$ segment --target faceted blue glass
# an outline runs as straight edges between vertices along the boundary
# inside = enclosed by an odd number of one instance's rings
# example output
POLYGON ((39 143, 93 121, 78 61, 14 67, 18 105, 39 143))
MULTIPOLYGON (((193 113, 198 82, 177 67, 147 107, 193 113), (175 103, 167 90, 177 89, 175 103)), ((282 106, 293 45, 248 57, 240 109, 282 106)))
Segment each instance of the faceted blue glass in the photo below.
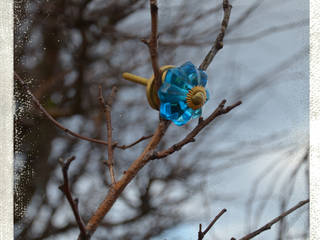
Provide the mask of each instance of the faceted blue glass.
POLYGON ((194 86, 188 82, 188 81, 184 80, 186 79, 186 76, 177 68, 172 68, 167 71, 166 78, 165 82, 169 83, 178 87, 182 89, 184 89, 188 90, 192 88, 194 86))
POLYGON ((204 71, 200 70, 201 81, 200 84, 201 85, 204 87, 206 86, 207 82, 207 75, 204 71))
MULTIPOLYGON (((181 126, 187 123, 191 119, 200 117, 202 112, 201 108, 194 110, 188 107, 186 102, 186 98, 188 93, 193 87, 197 86, 201 86, 205 87, 207 83, 207 75, 204 71, 197 69, 191 62, 187 62, 181 66, 176 68, 172 68, 167 71, 165 79, 158 92, 158 94, 160 101, 160 116, 166 119, 173 121, 176 125, 181 126)), ((206 88, 207 102, 209 99, 209 93, 206 88)))
POLYGON ((210 98, 210 94, 208 90, 206 88, 206 95, 207 99, 206 97, 206 103, 210 98))
POLYGON ((188 108, 187 110, 182 113, 182 115, 180 115, 178 119, 173 120, 173 121, 176 125, 181 126, 185 124, 190 120, 193 115, 193 113, 194 109, 193 111, 191 108, 188 108))
POLYGON ((200 108, 196 110, 194 110, 194 114, 193 114, 192 118, 196 118, 200 117, 202 113, 202 109, 200 108))

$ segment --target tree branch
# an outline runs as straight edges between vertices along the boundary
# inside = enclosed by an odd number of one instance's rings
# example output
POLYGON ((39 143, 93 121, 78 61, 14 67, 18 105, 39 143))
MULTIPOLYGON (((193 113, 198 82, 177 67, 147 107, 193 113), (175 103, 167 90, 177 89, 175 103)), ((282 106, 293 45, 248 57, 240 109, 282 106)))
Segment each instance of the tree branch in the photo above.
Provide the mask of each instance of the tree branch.
POLYGON ((154 153, 151 157, 152 161, 154 159, 159 159, 164 158, 173 153, 180 150, 182 147, 191 142, 194 142, 196 137, 200 131, 210 123, 216 118, 219 116, 227 113, 233 109, 241 104, 241 100, 232 105, 225 108, 224 107, 226 100, 223 100, 215 110, 209 117, 204 120, 199 121, 198 125, 182 140, 179 142, 173 145, 169 148, 160 152, 154 153))
POLYGON ((70 165, 73 160, 77 159, 73 156, 65 161, 63 159, 59 159, 59 161, 61 165, 64 182, 59 188, 65 195, 72 209, 75 218, 77 223, 80 230, 80 239, 83 240, 89 239, 87 237, 87 233, 85 227, 85 225, 79 213, 78 203, 78 199, 73 199, 70 188, 69 184, 68 171, 70 165))
MULTIPOLYGON (((251 233, 239 239, 240 240, 247 240, 251 239, 255 237, 261 233, 267 230, 270 230, 272 226, 273 225, 284 218, 285 217, 296 210, 301 207, 307 203, 309 203, 309 199, 305 200, 300 202, 290 209, 284 212, 279 216, 275 218, 268 223, 262 227, 251 233)), ((231 240, 236 240, 235 238, 231 238, 231 240)))
POLYGON ((151 160, 157 158, 162 158, 176 151, 188 143, 195 140, 194 138, 201 130, 218 116, 226 113, 230 111, 242 103, 240 101, 232 105, 225 108, 224 107, 226 100, 223 100, 217 108, 208 118, 204 120, 194 129, 188 134, 186 138, 177 144, 165 151, 159 153, 155 155, 154 150, 157 146, 164 135, 171 121, 161 119, 157 129, 154 134, 152 138, 146 147, 141 155, 135 160, 117 183, 109 189, 107 195, 96 211, 90 219, 86 227, 87 230, 90 236, 92 236, 101 222, 104 217, 109 211, 117 199, 125 188, 142 168, 151 160))
POLYGON ((62 125, 51 116, 41 104, 39 101, 33 94, 27 85, 17 73, 15 72, 14 74, 16 78, 25 89, 26 91, 31 97, 33 101, 42 113, 55 125, 66 133, 77 138, 87 141, 100 144, 107 145, 108 145, 108 143, 102 140, 95 139, 83 136, 76 133, 70 130, 62 125))
POLYGON ((152 138, 146 147, 141 155, 135 160, 124 174, 120 180, 113 186, 109 190, 105 198, 96 211, 90 219, 86 227, 87 231, 91 237, 101 222, 104 217, 108 212, 111 208, 117 199, 125 188, 142 168, 145 166, 150 159, 150 156, 161 140, 170 124, 170 121, 165 120, 161 119, 159 124, 152 138))
POLYGON ((200 223, 199 225, 198 240, 202 240, 204 237, 209 231, 216 222, 216 221, 228 210, 225 209, 221 210, 219 214, 215 217, 205 230, 202 233, 202 226, 200 223))
POLYGON ((114 97, 117 90, 117 88, 113 86, 111 94, 106 105, 102 92, 102 88, 103 87, 99 86, 99 100, 105 114, 106 120, 107 130, 108 154, 107 165, 109 169, 112 184, 114 185, 116 182, 114 171, 113 147, 112 136, 112 129, 111 114, 111 110, 114 97))
POLYGON ((160 71, 158 60, 158 11, 157 0, 150 0, 150 4, 151 22, 151 34, 149 40, 143 40, 144 43, 148 46, 154 75, 155 80, 154 80, 156 92, 160 87, 161 86, 160 71))
POLYGON ((116 143, 115 142, 113 147, 116 148, 122 149, 124 150, 130 148, 143 141, 152 137, 154 135, 152 134, 153 135, 143 136, 134 142, 128 145, 119 145, 116 143))
POLYGON ((224 16, 221 25, 220 32, 217 37, 211 49, 199 67, 200 70, 207 70, 208 67, 219 50, 223 48, 223 41, 226 29, 227 29, 230 17, 232 6, 230 5, 228 0, 223 0, 223 4, 224 16))

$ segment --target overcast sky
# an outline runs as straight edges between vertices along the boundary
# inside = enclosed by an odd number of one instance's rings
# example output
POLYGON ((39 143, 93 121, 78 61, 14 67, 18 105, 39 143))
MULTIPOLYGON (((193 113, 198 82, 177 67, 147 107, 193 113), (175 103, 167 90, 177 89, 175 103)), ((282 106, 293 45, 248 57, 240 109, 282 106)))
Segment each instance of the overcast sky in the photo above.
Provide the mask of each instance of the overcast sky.
MULTIPOLYGON (((309 100, 308 95, 309 88, 308 49, 309 40, 308 29, 308 2, 296 0, 281 1, 265 0, 243 25, 230 34, 226 34, 224 48, 216 57, 213 63, 207 71, 209 78, 208 84, 212 98, 209 103, 205 106, 205 110, 212 109, 224 98, 233 100, 234 93, 230 90, 220 93, 215 92, 215 85, 228 87, 232 88, 232 84, 236 84, 244 89, 254 81, 268 74, 264 81, 272 81, 268 86, 249 99, 242 99, 244 104, 232 113, 232 118, 241 119, 241 109, 253 109, 246 121, 238 122, 235 129, 230 129, 230 133, 227 137, 232 141, 241 139, 252 140, 274 133, 286 132, 286 141, 302 145, 308 143, 308 111, 309 100), (283 25, 300 22, 299 27, 291 27, 279 32, 273 31, 265 37, 250 41, 235 43, 230 40, 253 35, 271 27, 275 28, 283 25), (231 70, 222 68, 227 61, 235 67, 231 70)), ((197 238, 198 226, 200 221, 205 227, 213 217, 223 208, 227 208, 228 212, 221 218, 212 231, 212 236, 218 236, 222 239, 228 239, 242 236, 247 229, 243 227, 246 220, 244 203, 257 174, 279 156, 272 154, 260 157, 264 160, 257 164, 245 164, 227 171, 226 175, 218 176, 212 176, 208 181, 208 191, 215 191, 220 192, 224 190, 230 193, 239 192, 239 197, 242 201, 218 203, 212 202, 209 209, 205 206, 201 209, 192 209, 192 204, 188 205, 190 213, 190 224, 181 225, 153 240, 168 239, 182 239, 189 240, 197 238), (201 220, 201 215, 208 217, 201 220)), ((232 1, 232 11, 230 25, 235 24, 234 20, 254 1, 246 0, 244 1, 232 1)), ((303 175, 298 177, 296 193, 290 202, 291 206, 307 196, 303 175)), ((260 225, 278 215, 278 206, 270 207, 263 215, 260 225)), ((291 157, 285 160, 283 167, 287 171, 295 166, 296 157, 303 152, 297 152, 295 157, 291 157)), ((259 239, 275 239, 275 230, 264 233, 259 239)), ((289 230, 299 232, 299 226, 305 227, 305 219, 302 219, 289 230)), ((197 56, 193 56, 192 62, 201 62, 197 59, 205 55, 207 48, 197 56)), ((275 178, 271 178, 263 186, 267 185, 275 178)), ((181 55, 181 64, 186 54, 181 55)), ((221 16, 215 18, 220 21, 221 16)), ((212 239, 208 235, 207 239, 212 239)))

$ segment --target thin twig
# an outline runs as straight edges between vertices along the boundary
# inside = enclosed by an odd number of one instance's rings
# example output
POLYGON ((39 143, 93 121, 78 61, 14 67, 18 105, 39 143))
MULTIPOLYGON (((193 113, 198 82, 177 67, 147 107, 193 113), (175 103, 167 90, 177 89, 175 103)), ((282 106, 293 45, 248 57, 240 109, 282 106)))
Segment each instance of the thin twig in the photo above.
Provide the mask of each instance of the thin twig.
POLYGON ((161 84, 160 74, 160 70, 158 60, 158 11, 157 0, 150 0, 151 23, 151 34, 149 40, 141 40, 148 46, 154 75, 155 81, 155 87, 156 91, 160 88, 161 84))
POLYGON ((209 231, 216 222, 216 221, 228 210, 225 209, 221 210, 219 214, 215 217, 205 230, 202 233, 202 226, 200 223, 199 225, 198 240, 202 240, 204 237, 209 231))
POLYGON ((112 105, 115 94, 117 90, 116 86, 112 88, 112 92, 106 104, 102 93, 102 88, 103 87, 99 86, 99 100, 101 105, 102 105, 104 113, 105 113, 107 129, 108 155, 107 164, 110 174, 112 184, 113 186, 116 182, 114 171, 113 148, 112 135, 112 130, 111 111, 112 105))
POLYGON ((119 145, 116 143, 115 142, 113 147, 116 148, 122 149, 124 150, 130 148, 143 141, 152 137, 154 135, 152 134, 153 135, 143 136, 134 142, 128 145, 119 145))
MULTIPOLYGON (((270 230, 272 226, 273 225, 281 220, 288 215, 293 212, 307 203, 309 203, 309 199, 306 200, 302 201, 301 201, 293 207, 290 209, 284 212, 280 215, 269 222, 262 227, 251 233, 239 239, 240 240, 247 240, 251 239, 255 237, 261 233, 267 230, 270 230)), ((234 240, 236 239, 234 238, 230 238, 234 240)))
POLYGON ((213 220, 208 226, 203 233, 205 235, 212 227, 216 222, 227 210, 225 209, 221 210, 220 212, 213 220))
POLYGON ((80 135, 70 130, 62 125, 51 116, 47 111, 41 104, 37 98, 36 98, 27 85, 17 73, 15 72, 14 74, 15 76, 23 87, 24 87, 26 91, 31 97, 33 101, 42 113, 54 124, 59 128, 63 130, 66 133, 70 135, 78 138, 83 140, 95 143, 106 145, 108 145, 108 143, 102 140, 96 139, 91 138, 80 135))
POLYGON ((164 158, 173 153, 180 150, 182 147, 191 142, 194 142, 196 137, 200 131, 210 123, 216 118, 221 115, 228 113, 230 111, 241 104, 241 100, 232 105, 225 108, 224 107, 226 100, 223 100, 211 115, 207 118, 205 120, 199 121, 198 125, 182 140, 179 142, 173 145, 169 148, 160 152, 154 153, 151 157, 151 159, 159 159, 164 158))
POLYGON ((70 188, 69 184, 68 171, 70 165, 73 160, 77 159, 73 156, 71 157, 65 161, 63 159, 59 159, 59 161, 61 165, 64 182, 63 183, 59 188, 65 195, 72 209, 75 218, 77 223, 80 230, 80 239, 83 240, 89 239, 87 237, 87 231, 86 233, 85 225, 80 215, 78 205, 78 199, 73 199, 70 188))
POLYGON ((220 32, 217 37, 211 49, 199 67, 199 69, 203 70, 207 70, 208 67, 219 50, 223 48, 223 41, 226 29, 227 29, 230 17, 232 6, 230 5, 228 0, 223 0, 223 4, 224 16, 221 25, 220 32))

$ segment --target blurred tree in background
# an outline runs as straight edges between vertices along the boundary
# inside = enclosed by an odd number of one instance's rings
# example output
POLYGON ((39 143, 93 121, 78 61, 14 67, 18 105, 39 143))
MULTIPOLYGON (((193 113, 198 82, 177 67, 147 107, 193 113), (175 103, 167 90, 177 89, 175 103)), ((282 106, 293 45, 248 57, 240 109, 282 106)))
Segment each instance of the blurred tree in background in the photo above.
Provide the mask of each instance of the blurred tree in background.
MULTIPOLYGON (((176 227, 193 225, 210 220, 220 209, 226 207, 231 218, 221 221, 212 234, 217 239, 250 231, 279 212, 283 212, 294 202, 307 198, 308 192, 308 64, 307 50, 308 38, 308 10, 306 4, 297 0, 278 2, 274 0, 233 2, 233 11, 225 41, 225 46, 208 69, 208 84, 212 98, 203 111, 206 117, 224 97, 231 103, 242 99, 243 105, 215 121, 189 146, 172 156, 151 162, 140 172, 123 193, 94 235, 94 239, 148 239, 160 237, 179 238, 188 234, 174 235, 176 227)), ((124 72, 131 72, 148 78, 152 73, 148 48, 139 40, 147 39, 150 33, 149 5, 147 0, 68 0, 45 1, 41 0, 15 0, 15 71, 27 81, 32 91, 51 115, 65 126, 83 135, 106 140, 106 126, 98 99, 100 84, 106 97, 114 85, 119 89, 112 108, 113 137, 121 145, 128 144, 143 136, 152 134, 158 121, 158 113, 150 108, 146 100, 144 88, 126 81, 120 76, 124 72)), ((80 212, 86 223, 105 195, 111 182, 104 162, 108 153, 106 146, 89 143, 67 135, 58 129, 35 108, 22 86, 15 82, 16 111, 15 121, 15 239, 76 239, 78 229, 69 206, 64 196, 58 189, 62 179, 58 158, 74 155, 78 158, 69 170, 73 195, 79 198, 80 212)), ((180 65, 189 59, 198 66, 210 48, 219 30, 222 14, 221 1, 174 1, 164 0, 159 2, 159 65, 180 65)), ((300 209, 296 214, 281 222, 265 239, 308 239, 308 212, 300 209)), ((131 148, 115 150, 115 175, 120 176, 143 149, 146 143, 142 142, 131 148)), ((194 121, 183 127, 171 126, 159 147, 163 149, 182 139, 198 122, 194 121)))

